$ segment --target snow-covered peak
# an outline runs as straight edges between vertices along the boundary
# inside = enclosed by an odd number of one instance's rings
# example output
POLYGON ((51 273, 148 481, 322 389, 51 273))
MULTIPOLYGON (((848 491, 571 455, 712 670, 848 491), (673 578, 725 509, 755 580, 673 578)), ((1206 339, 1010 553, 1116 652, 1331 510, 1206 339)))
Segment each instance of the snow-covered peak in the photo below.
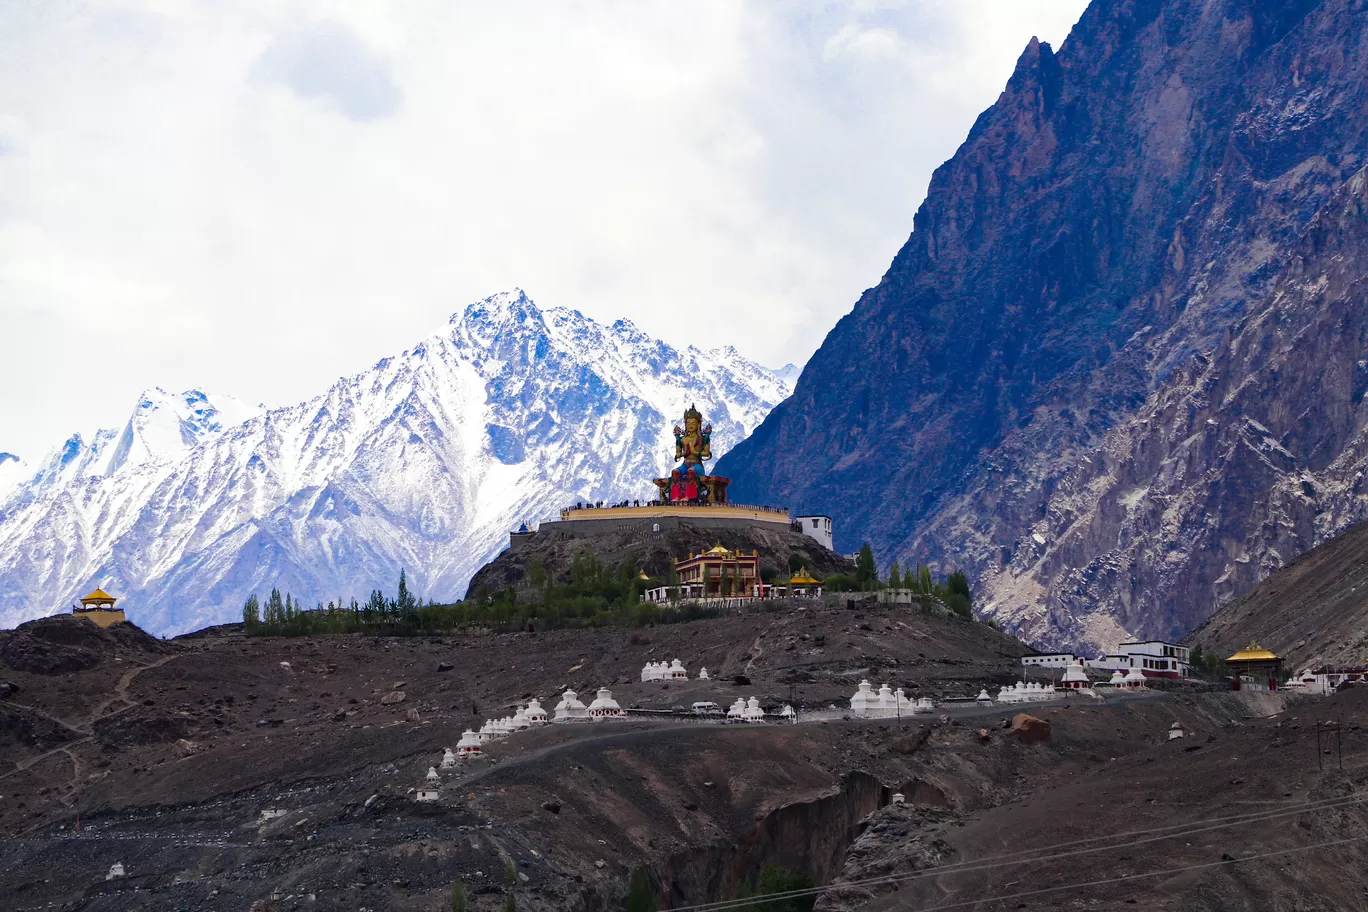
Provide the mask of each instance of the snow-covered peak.
MULTIPOLYGON (((158 633, 178 632, 239 616, 245 596, 279 587, 309 600, 391 587, 402 567, 420 594, 458 599, 474 571, 507 543, 508 529, 546 518, 569 502, 645 497, 674 456, 670 428, 694 402, 713 425, 713 450, 719 456, 753 429, 790 389, 772 373, 728 347, 705 351, 654 340, 626 319, 606 326, 569 307, 541 309, 519 288, 473 303, 412 348, 335 382, 315 399, 268 411, 196 389, 177 394, 148 389, 120 428, 73 436, 0 498, 0 626, 49 613, 100 579, 126 595, 133 620, 158 633)), ((1 472, 29 472, 14 460, 3 460, 1 472)))
POLYGON ((149 461, 176 459, 225 429, 244 423, 264 411, 261 407, 252 407, 230 396, 209 394, 197 389, 171 395, 158 387, 142 393, 111 454, 102 474, 109 475, 125 467, 137 466, 149 461))
POLYGON ((0 503, 4 500, 7 494, 23 480, 28 476, 29 469, 17 455, 7 452, 0 452, 0 503))

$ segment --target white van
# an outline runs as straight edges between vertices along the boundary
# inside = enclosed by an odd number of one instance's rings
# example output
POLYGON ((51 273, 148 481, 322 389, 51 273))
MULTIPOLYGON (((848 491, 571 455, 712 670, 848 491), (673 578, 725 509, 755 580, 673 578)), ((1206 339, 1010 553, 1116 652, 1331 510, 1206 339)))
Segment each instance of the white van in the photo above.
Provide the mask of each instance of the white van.
POLYGON ((707 701, 700 701, 692 704, 692 712, 697 715, 722 715, 722 710, 715 702, 707 701))

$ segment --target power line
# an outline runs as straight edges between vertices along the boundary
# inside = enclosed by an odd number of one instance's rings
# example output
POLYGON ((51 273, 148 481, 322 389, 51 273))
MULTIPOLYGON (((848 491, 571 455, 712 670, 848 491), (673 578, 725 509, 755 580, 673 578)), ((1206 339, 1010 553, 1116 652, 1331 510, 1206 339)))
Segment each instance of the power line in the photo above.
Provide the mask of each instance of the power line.
POLYGON ((1252 823, 1368 802, 1368 794, 1310 802, 1302 802, 1265 811, 1210 819, 1193 824, 1180 824, 1053 844, 1047 854, 1035 854, 1043 850, 1032 849, 971 861, 951 863, 904 874, 885 876, 827 886, 807 888, 739 899, 722 900, 688 906, 674 907, 673 912, 716 912, 743 907, 761 900, 772 901, 816 895, 836 887, 849 888, 897 883, 933 876, 970 873, 1006 866, 1053 861, 1076 856, 1130 847, 1252 823), (1092 846, 1062 853, 1056 850, 1074 846, 1092 846), (1150 838, 1133 839, 1142 835, 1150 838))
POLYGON ((1368 834, 1360 836, 1267 852, 1236 859, 1200 863, 1173 868, 1039 889, 936 906, 937 911, 986 903, 1008 901, 1048 893, 1131 881, 1145 878, 1172 875, 1190 871, 1272 858, 1319 849, 1340 846, 1368 840, 1368 834))

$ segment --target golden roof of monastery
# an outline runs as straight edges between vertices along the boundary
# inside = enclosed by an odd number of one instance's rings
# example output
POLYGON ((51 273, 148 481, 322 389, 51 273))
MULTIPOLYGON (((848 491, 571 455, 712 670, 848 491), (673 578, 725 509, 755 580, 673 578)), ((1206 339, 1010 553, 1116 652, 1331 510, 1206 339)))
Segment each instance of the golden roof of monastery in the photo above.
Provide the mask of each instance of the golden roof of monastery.
POLYGON ((791 577, 789 581, 790 584, 805 584, 810 585, 820 582, 808 574, 805 565, 800 568, 799 572, 791 577))
POLYGON ((719 543, 718 544, 704 552, 703 555, 720 556, 729 556, 733 553, 719 543))
POLYGON ((1255 641, 1251 640, 1250 645, 1246 648, 1238 651, 1229 657, 1226 661, 1247 661, 1276 660, 1280 658, 1270 651, 1259 646, 1255 641))
POLYGON ((80 599, 81 602, 102 601, 116 601, 115 597, 111 596, 100 588, 97 587, 90 593, 80 599))

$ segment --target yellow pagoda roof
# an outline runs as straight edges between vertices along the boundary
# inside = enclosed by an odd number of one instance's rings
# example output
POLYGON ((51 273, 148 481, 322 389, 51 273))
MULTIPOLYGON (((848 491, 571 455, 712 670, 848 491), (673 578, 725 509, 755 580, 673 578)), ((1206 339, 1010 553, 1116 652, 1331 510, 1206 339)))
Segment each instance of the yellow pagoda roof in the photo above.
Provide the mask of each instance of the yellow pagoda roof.
POLYGON ((1229 657, 1226 661, 1245 661, 1276 660, 1280 658, 1270 651, 1259 646, 1255 641, 1251 640, 1250 645, 1246 648, 1238 651, 1229 657))
POLYGON ((789 580, 790 584, 806 584, 808 585, 817 584, 819 581, 809 575, 804 564, 800 569, 798 573, 792 576, 789 580))
POLYGON ((115 601, 116 599, 98 587, 90 593, 79 600, 83 602, 92 601, 115 601))
POLYGON ((638 579, 643 580, 649 580, 650 578, 645 572, 643 568, 639 573, 638 579))
POLYGON ((705 555, 726 556, 732 553, 719 543, 712 548, 702 553, 705 555))

